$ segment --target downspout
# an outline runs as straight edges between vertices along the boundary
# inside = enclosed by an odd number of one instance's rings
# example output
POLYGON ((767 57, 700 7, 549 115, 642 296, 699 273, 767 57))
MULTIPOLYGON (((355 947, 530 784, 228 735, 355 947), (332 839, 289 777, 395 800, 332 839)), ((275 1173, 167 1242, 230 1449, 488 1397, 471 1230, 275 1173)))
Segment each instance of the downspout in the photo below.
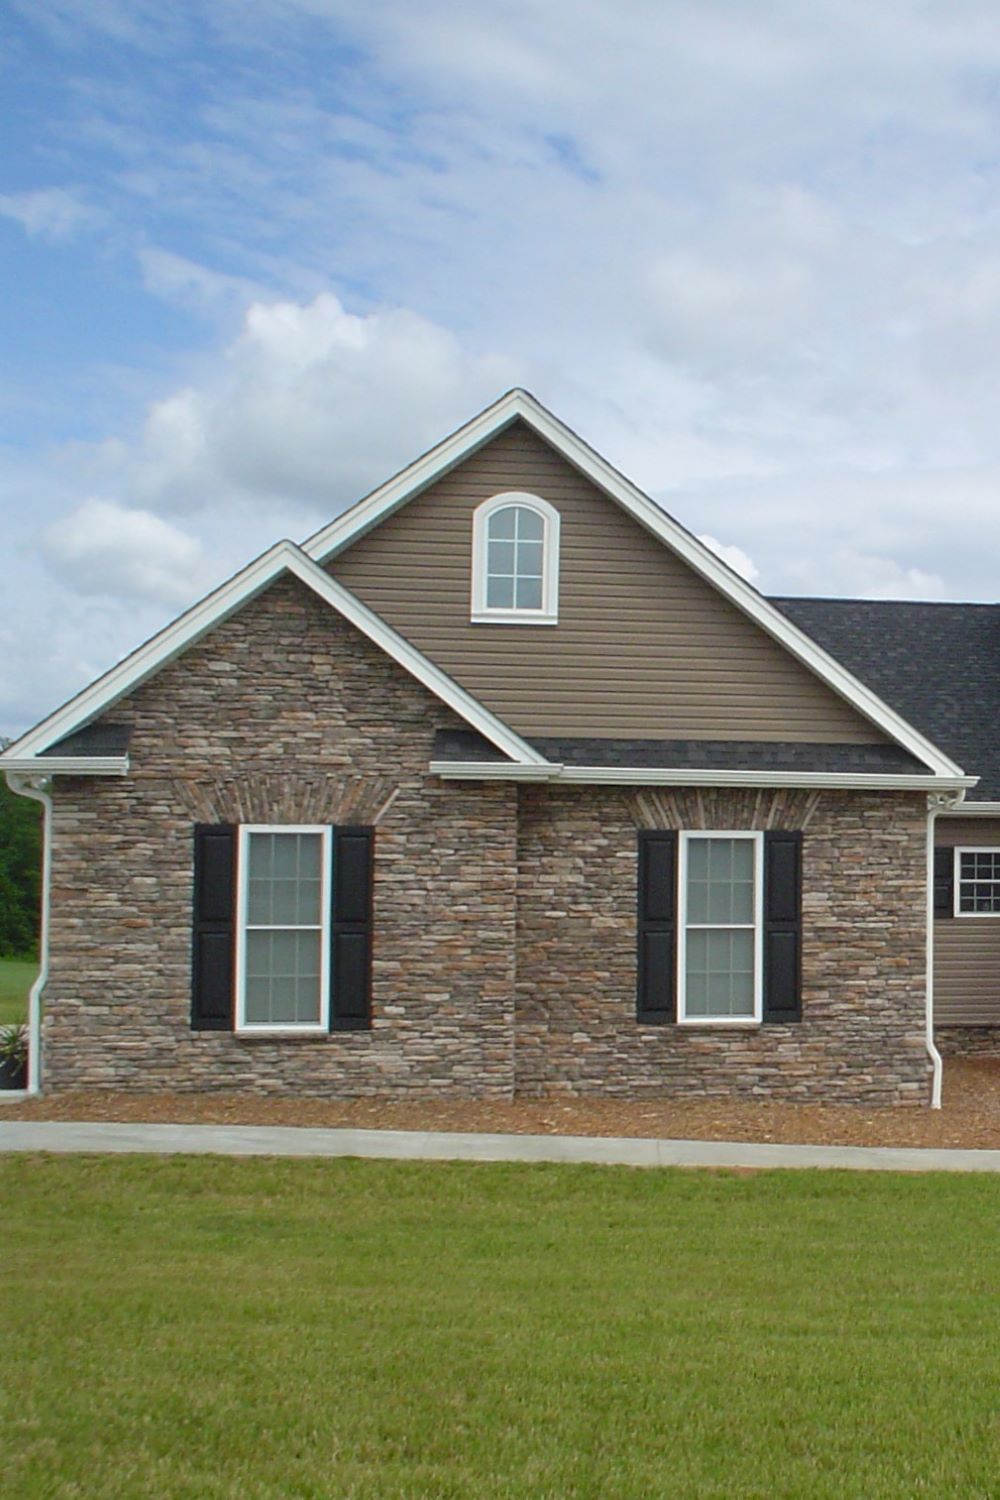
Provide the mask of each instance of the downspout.
POLYGON ((47 982, 49 969, 49 925, 51 881, 52 827, 52 801, 50 791, 52 781, 39 777, 30 777, 7 770, 6 779, 12 792, 39 802, 43 808, 43 860, 39 950, 40 970, 30 990, 28 1023, 29 1043, 27 1094, 39 1095, 41 1086, 41 997, 47 982))
POLYGON ((942 1084, 943 1062, 934 1040, 934 839, 936 818, 942 806, 952 805, 955 799, 941 794, 931 794, 928 798, 926 845, 926 1046, 933 1067, 931 1109, 940 1109, 942 1101, 942 1084))

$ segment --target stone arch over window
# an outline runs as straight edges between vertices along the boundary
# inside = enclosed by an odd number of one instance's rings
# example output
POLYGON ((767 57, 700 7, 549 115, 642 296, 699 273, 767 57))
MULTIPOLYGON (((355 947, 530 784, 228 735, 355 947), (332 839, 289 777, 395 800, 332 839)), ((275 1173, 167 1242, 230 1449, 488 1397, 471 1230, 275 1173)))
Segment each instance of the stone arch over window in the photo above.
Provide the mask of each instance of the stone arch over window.
POLYGON ((471 620, 478 623, 557 624, 558 613, 559 555, 560 518, 557 509, 541 498, 521 491, 501 492, 482 503, 473 514, 472 596, 471 620))

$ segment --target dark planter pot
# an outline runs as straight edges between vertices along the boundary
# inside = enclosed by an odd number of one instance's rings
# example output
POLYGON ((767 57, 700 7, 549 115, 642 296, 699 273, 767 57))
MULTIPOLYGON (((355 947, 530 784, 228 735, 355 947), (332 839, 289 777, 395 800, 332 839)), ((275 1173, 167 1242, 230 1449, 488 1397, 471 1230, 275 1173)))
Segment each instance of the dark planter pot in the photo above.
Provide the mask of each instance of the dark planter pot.
POLYGON ((0 1062, 0 1090, 24 1090, 27 1086, 27 1062, 18 1063, 9 1059, 5 1059, 0 1062))

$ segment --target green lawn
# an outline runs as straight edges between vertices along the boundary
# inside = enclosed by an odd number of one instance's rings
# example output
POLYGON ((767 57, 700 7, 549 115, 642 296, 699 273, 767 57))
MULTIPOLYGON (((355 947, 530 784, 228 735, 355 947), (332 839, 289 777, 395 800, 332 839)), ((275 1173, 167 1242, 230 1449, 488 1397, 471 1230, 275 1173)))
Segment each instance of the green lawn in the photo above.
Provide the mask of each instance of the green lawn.
POLYGON ((33 960, 20 960, 0 958, 0 1025, 26 1020, 28 993, 38 971, 38 964, 33 960))
POLYGON ((546 1497, 835 1500, 997 1495, 1000 1470, 1000 1184, 994 1178, 781 1173, 754 1176, 590 1168, 246 1160, 1 1157, 0 1487, 5 1497, 235 1500, 546 1497))

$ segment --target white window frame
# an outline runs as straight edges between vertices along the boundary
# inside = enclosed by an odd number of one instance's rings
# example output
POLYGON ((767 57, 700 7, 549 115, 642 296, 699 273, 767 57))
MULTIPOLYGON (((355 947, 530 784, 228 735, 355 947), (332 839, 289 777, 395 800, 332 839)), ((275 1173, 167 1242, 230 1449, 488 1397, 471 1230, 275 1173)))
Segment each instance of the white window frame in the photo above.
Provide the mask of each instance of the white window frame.
POLYGON ((541 497, 525 492, 511 491, 496 494, 478 506, 473 517, 471 614, 472 623, 539 625, 554 625, 558 623, 560 513, 541 497), (542 606, 537 609, 488 607, 487 603, 488 523, 494 513, 509 506, 520 506, 535 512, 543 520, 542 606))
POLYGON ((677 1018, 680 1025, 705 1027, 734 1026, 739 1027, 758 1026, 762 1024, 763 1004, 763 906, 764 833, 744 830, 692 830, 680 830, 679 838, 677 968, 677 1018), (754 1008, 752 1016, 688 1016, 686 1012, 686 970, 688 886, 688 849, 691 841, 717 839, 752 841, 754 849, 754 923, 750 924, 690 924, 692 928, 712 930, 738 928, 754 931, 754 1008))
POLYGON ((954 850, 953 869, 953 913, 955 917, 965 919, 994 920, 1000 917, 1000 911, 986 912, 964 911, 960 910, 961 885, 961 855, 986 853, 1000 856, 1000 846, 995 845, 987 846, 956 846, 954 850))
MULTIPOLYGON (((238 828, 237 882, 237 916, 235 970, 236 994, 236 1032, 255 1035, 321 1034, 329 1031, 330 1001, 332 830, 329 826, 289 824, 275 825, 241 824, 238 828), (320 895, 321 967, 320 1022, 290 1022, 272 1023, 248 1022, 246 1018, 246 951, 248 930, 264 930, 257 924, 248 929, 249 864, 248 851, 250 837, 261 834, 313 834, 321 836, 321 890, 320 895)), ((283 924, 271 930, 297 930, 283 924)))

